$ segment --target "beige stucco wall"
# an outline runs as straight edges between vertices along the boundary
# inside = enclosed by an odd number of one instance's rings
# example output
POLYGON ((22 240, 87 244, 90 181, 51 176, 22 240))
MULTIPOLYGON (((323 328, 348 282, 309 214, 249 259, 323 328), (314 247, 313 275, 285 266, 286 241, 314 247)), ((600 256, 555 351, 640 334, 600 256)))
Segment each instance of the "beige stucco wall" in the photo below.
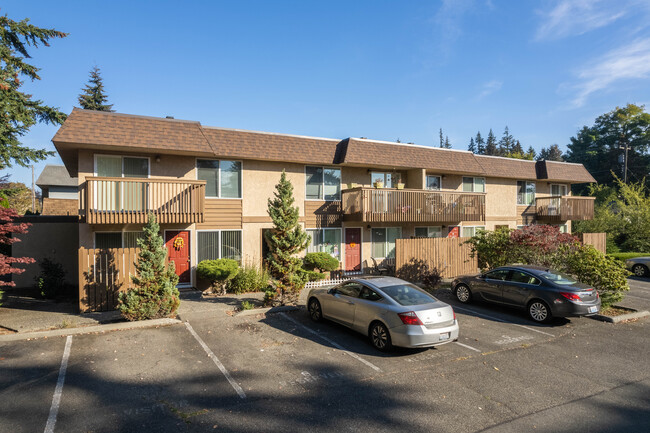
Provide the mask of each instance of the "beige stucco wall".
POLYGON ((294 190, 295 205, 299 207, 300 215, 304 217, 305 179, 305 166, 301 164, 296 164, 261 161, 255 161, 245 160, 243 164, 242 184, 243 188, 243 215, 246 217, 267 217, 268 199, 272 197, 275 190, 275 186, 280 180, 282 170, 286 171, 287 179, 292 183, 294 190))

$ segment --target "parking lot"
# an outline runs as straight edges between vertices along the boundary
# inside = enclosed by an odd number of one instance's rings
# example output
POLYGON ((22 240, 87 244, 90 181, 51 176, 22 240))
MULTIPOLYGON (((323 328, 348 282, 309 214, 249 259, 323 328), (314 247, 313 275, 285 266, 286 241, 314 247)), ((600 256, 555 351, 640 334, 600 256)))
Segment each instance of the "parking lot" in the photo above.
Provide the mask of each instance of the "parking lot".
MULTIPOLYGON (((455 307, 461 328, 460 341, 429 349, 413 350, 399 349, 386 355, 373 349, 365 338, 331 322, 312 323, 304 310, 255 316, 231 317, 205 307, 183 317, 184 323, 162 327, 0 343, 0 397, 2 401, 0 431, 9 432, 254 431, 393 431, 402 427, 414 431, 497 432, 558 431, 650 431, 650 399, 649 344, 647 319, 613 325, 586 318, 561 319, 543 326, 528 321, 522 312, 482 304, 456 305, 447 291, 441 290, 438 296, 455 307)), ((650 302, 650 281, 634 279, 631 294, 650 302)))

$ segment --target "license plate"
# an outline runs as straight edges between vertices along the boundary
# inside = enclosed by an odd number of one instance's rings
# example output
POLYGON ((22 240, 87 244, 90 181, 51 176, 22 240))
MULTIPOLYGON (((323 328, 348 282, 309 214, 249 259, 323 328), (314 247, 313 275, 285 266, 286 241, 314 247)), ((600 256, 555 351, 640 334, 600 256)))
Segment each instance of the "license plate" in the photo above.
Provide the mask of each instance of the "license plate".
POLYGON ((439 340, 440 338, 441 342, 442 340, 446 340, 450 338, 450 333, 448 332, 446 333, 440 334, 439 340))
POLYGON ((597 306, 591 306, 593 307, 589 307, 588 310, 589 313, 593 313, 597 312, 598 309, 597 306))

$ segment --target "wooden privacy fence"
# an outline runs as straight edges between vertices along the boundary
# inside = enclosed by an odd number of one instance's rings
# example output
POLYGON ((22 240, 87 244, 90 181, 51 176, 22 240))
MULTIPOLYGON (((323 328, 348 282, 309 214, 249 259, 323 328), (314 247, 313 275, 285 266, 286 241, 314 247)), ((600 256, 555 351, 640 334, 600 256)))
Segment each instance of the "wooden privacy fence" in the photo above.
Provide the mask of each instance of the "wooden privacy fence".
POLYGON ((110 311, 116 308, 118 300, 118 293, 133 287, 129 274, 135 274, 135 262, 140 248, 87 249, 82 247, 79 250, 79 306, 80 312, 100 311, 110 311))
POLYGON ((594 248, 603 253, 606 254, 606 233, 582 233, 582 240, 583 244, 588 245, 592 245, 594 248))
POLYGON ((411 272, 417 272, 417 268, 426 265, 430 269, 435 267, 439 270, 443 278, 451 278, 465 274, 478 273, 477 259, 470 256, 471 250, 470 245, 464 244, 469 238, 416 238, 412 239, 396 239, 396 274, 405 275, 411 272))

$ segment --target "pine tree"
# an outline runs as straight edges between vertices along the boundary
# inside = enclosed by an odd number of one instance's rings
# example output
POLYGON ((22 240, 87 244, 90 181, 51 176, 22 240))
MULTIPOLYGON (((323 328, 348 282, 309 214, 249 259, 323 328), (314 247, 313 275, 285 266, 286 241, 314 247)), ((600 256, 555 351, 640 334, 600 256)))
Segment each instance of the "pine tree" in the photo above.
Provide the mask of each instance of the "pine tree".
POLYGON ((476 153, 476 145, 473 137, 471 137, 470 140, 470 142, 468 146, 468 151, 473 152, 471 153, 476 153))
POLYGON ((490 129, 486 143, 485 149, 485 153, 483 154, 488 155, 495 156, 499 154, 497 147, 496 138, 492 130, 493 129, 490 129))
POLYGON ((89 81, 82 90, 83 93, 79 95, 78 100, 79 103, 83 109, 100 111, 115 112, 112 110, 113 104, 106 104, 108 98, 107 97, 104 92, 104 84, 100 74, 100 70, 96 65, 90 72, 90 76, 89 81))
POLYGON ((475 140, 478 154, 485 154, 485 141, 482 137, 480 131, 478 131, 476 135, 476 139, 475 140))
POLYGON ((118 307, 124 317, 128 320, 141 320, 173 316, 180 303, 179 291, 176 287, 180 278, 175 274, 175 267, 172 261, 166 267, 167 250, 160 232, 160 228, 154 215, 150 212, 147 223, 143 229, 143 236, 137 242, 140 249, 135 266, 136 274, 130 276, 135 288, 119 294, 119 303, 118 307))
POLYGON ((536 154, 536 153, 535 149, 531 146, 530 145, 526 153, 526 159, 533 160, 535 160, 536 154))
POLYGON ((453 148, 448 138, 448 136, 445 136, 444 147, 444 148, 449 149, 453 148))
POLYGON ((502 137, 499 142, 498 149, 498 153, 504 156, 510 153, 515 153, 513 149, 515 143, 514 138, 509 132, 508 126, 506 126, 502 137))
POLYGON ((545 160, 562 162, 564 161, 563 154, 561 150, 557 144, 553 144, 547 148, 542 148, 539 155, 538 160, 545 160))
POLYGON ((302 260, 296 255, 307 248, 311 238, 302 228, 299 223, 299 208, 294 206, 293 185, 287 180, 285 171, 283 170, 280 181, 276 186, 273 199, 268 199, 268 213, 273 223, 273 229, 266 232, 265 237, 269 250, 267 261, 270 273, 274 280, 276 288, 275 292, 267 293, 266 299, 267 303, 284 305, 293 304, 297 301, 298 295, 304 284, 298 272, 302 264, 302 260))
POLYGON ((442 128, 440 128, 439 132, 440 148, 442 148, 444 147, 443 132, 442 128))
POLYGON ((519 140, 516 140, 514 145, 512 148, 512 153, 515 153, 524 154, 524 152, 519 140))
POLYGON ((2 107, 0 126, 0 169, 12 167, 12 161, 25 168, 30 162, 43 160, 55 153, 43 149, 37 150, 21 145, 19 138, 25 135, 31 127, 37 123, 61 124, 67 116, 54 107, 44 105, 42 101, 32 99, 32 95, 20 92, 19 88, 23 85, 21 75, 32 80, 40 80, 38 73, 40 69, 23 61, 30 57, 27 51, 27 47, 49 46, 48 40, 52 38, 62 38, 68 35, 53 29, 42 29, 30 24, 28 19, 17 22, 10 19, 6 16, 0 16, 0 99, 2 107))

